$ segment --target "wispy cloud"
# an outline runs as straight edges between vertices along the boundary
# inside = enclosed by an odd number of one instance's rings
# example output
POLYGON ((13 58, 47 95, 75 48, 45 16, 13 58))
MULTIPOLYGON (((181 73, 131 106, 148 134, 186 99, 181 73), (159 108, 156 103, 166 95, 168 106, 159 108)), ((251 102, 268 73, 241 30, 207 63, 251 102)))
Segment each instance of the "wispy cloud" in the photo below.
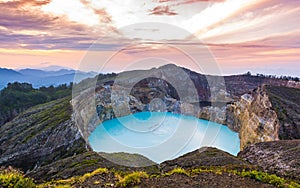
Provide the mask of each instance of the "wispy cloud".
POLYGON ((219 63, 228 70, 235 67, 250 67, 264 65, 276 65, 284 67, 288 64, 294 66, 297 61, 299 67, 300 31, 299 19, 300 15, 300 1, 290 0, 178 0, 129 1, 109 0, 74 0, 70 1, 54 0, 13 0, 8 1, 0 0, 1 11, 0 16, 0 56, 5 59, 0 66, 3 66, 7 62, 12 62, 18 66, 17 57, 12 54, 26 56, 30 62, 30 56, 35 64, 41 61, 53 61, 60 56, 59 62, 67 61, 71 64, 70 58, 74 61, 75 54, 81 54, 92 46, 92 50, 105 54, 102 59, 115 51, 122 49, 123 59, 131 60, 136 56, 141 58, 145 55, 155 54, 156 57, 165 54, 175 61, 180 59, 176 53, 165 46, 179 46, 201 58, 202 55, 198 48, 208 48, 219 63), (177 35, 176 31, 160 35, 164 30, 161 25, 146 27, 141 26, 131 30, 127 36, 122 27, 137 23, 147 23, 149 22, 171 24, 181 30, 186 30, 186 35, 177 35), (125 47, 140 43, 144 45, 129 49, 125 47), (45 55, 52 51, 52 56, 45 55), (60 54, 55 57, 54 53, 60 54), (188 38, 183 37, 190 34, 188 38))
POLYGON ((155 0, 152 2, 164 3, 168 3, 173 6, 176 6, 186 4, 200 3, 207 2, 223 2, 226 0, 155 0))
POLYGON ((16 0, 14 1, 0 2, 1 7, 4 7, 8 8, 6 7, 15 8, 21 8, 25 6, 40 6, 45 5, 51 2, 51 0, 16 0))
POLYGON ((156 7, 151 10, 150 11, 150 15, 164 15, 173 16, 179 14, 177 13, 172 10, 170 10, 169 6, 158 6, 156 7))
MULTIPOLYGON (((1 42, 0 47, 7 48, 41 49, 43 50, 60 49, 86 50, 97 39, 102 36, 108 36, 107 33, 117 33, 117 31, 111 24, 111 18, 104 9, 92 9, 99 17, 99 25, 94 27, 88 26, 82 23, 71 21, 68 17, 63 15, 59 16, 49 13, 44 12, 41 10, 41 6, 51 3, 50 1, 35 1, 23 0, 21 1, 16 1, 0 2, 2 10, 0 13, 0 24, 1 42)), ((108 48, 113 45, 104 44, 103 49, 108 48)))
POLYGON ((111 14, 110 16, 104 8, 97 8, 93 6, 92 7, 91 1, 87 0, 81 0, 79 1, 83 4, 88 8, 92 10, 93 10, 93 11, 97 16, 98 14, 100 24, 101 23, 110 24, 112 23, 112 19, 111 14))
POLYGON ((300 15, 300 11, 299 6, 289 5, 284 5, 280 3, 271 3, 266 3, 259 4, 252 6, 248 7, 242 11, 236 12, 233 17, 230 17, 222 20, 211 25, 206 28, 199 30, 194 34, 201 38, 210 41, 222 43, 230 42, 230 43, 247 41, 252 40, 265 38, 267 36, 289 32, 293 32, 299 30, 300 28, 298 24, 295 24, 300 15))

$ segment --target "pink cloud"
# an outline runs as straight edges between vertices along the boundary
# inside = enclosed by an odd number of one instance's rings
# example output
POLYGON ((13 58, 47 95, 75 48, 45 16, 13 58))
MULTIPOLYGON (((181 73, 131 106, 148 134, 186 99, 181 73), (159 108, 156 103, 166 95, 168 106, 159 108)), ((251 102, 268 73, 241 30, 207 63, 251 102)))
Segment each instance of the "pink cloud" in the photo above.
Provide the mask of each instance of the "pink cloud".
POLYGON ((169 6, 158 6, 156 7, 151 10, 150 11, 150 15, 164 15, 173 16, 178 14, 172 10, 170 10, 169 6))

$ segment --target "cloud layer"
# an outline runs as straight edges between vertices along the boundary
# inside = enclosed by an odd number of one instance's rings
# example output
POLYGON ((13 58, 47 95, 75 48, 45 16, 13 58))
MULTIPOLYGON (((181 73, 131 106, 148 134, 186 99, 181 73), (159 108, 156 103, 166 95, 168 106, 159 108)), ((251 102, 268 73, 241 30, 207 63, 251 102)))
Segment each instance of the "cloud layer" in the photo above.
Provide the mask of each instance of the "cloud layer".
MULTIPOLYGON (((0 0, 0 57, 14 63, 10 65, 5 62, 0 63, 0 67, 17 67, 18 63, 16 57, 12 58, 11 54, 20 55, 26 54, 29 62, 31 55, 37 65, 41 61, 48 61, 44 54, 37 58, 40 51, 46 51, 61 52, 66 51, 79 54, 88 49, 97 40, 97 48, 100 53, 113 52, 130 45, 147 41, 148 45, 156 45, 128 52, 127 56, 140 56, 142 50, 152 54, 154 49, 162 48, 160 52, 171 53, 163 50, 165 45, 184 44, 190 52, 197 53, 197 49, 204 46, 209 48, 226 73, 230 73, 230 69, 242 70, 247 69, 257 69, 271 65, 282 67, 292 66, 291 71, 300 72, 299 64, 300 60, 299 54, 300 44, 300 1, 287 0, 185 0, 122 1, 112 0, 104 0, 100 2, 95 0, 72 0, 72 3, 59 0, 0 0), (144 37, 139 35, 139 39, 127 37, 136 35, 132 33, 123 33, 123 26, 143 22, 156 22, 170 24, 186 30, 189 35, 177 38, 173 36, 161 41, 155 40, 155 34, 163 29, 154 26, 144 37)), ((63 62, 63 55, 61 55, 58 61, 63 62)), ((145 28, 136 28, 136 32, 145 28)))

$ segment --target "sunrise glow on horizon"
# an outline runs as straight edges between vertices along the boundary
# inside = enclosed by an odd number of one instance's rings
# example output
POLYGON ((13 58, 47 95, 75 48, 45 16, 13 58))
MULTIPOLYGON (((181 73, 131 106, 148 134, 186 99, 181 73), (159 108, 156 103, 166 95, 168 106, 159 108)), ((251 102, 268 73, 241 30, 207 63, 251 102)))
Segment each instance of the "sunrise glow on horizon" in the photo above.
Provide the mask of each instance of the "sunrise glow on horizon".
MULTIPOLYGON (((132 61, 153 55, 165 57, 170 57, 171 63, 193 69, 175 49, 170 47, 179 45, 184 47, 184 51, 203 59, 207 58, 199 49, 204 48, 208 50, 214 60, 218 64, 221 74, 225 75, 232 74, 239 74, 247 72, 269 74, 296 76, 300 77, 300 1, 294 0, 182 0, 156 0, 140 1, 126 0, 122 1, 112 0, 72 0, 68 1, 56 0, 0 0, 0 31, 1 35, 0 58, 0 67, 16 69, 25 68, 37 68, 55 65, 87 71, 101 71, 97 67, 87 63, 84 60, 88 51, 93 44, 97 43, 97 61, 105 62, 119 50, 123 50, 110 66, 106 67, 105 72, 118 72, 129 66, 126 62, 132 61), (155 34, 164 31, 159 24, 167 24, 185 30, 187 34, 177 35, 172 33, 163 35, 155 34), (123 28, 137 24, 132 30, 138 34, 127 33, 123 28), (158 24, 145 29, 141 24, 149 22, 158 24), (128 46, 136 47, 127 50, 128 46), (138 31, 144 31, 139 36, 138 31), (136 44, 142 41, 143 45, 136 44)), ((153 64, 149 61, 144 61, 146 67, 157 66, 153 59, 153 64)), ((204 72, 211 74, 215 72, 204 72)), ((96 63, 89 59, 91 63, 96 63)))

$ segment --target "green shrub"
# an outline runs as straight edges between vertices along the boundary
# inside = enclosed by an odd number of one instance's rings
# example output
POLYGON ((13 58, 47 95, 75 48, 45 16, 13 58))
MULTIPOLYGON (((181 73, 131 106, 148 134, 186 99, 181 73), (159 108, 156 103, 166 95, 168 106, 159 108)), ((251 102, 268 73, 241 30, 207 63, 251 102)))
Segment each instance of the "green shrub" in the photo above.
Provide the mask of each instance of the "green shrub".
POLYGON ((6 169, 4 170, 0 170, 0 187, 3 188, 35 188, 36 186, 32 179, 30 178, 25 178, 23 174, 20 172, 16 170, 12 169, 6 169))
POLYGON ((120 180, 117 185, 118 186, 124 187, 137 185, 138 184, 141 182, 141 178, 147 178, 150 176, 145 172, 137 171, 139 172, 134 172, 127 175, 120 179, 120 180))
MULTIPOLYGON (((55 187, 68 188, 72 187, 74 184, 78 183, 80 184, 84 182, 88 179, 94 176, 99 174, 108 173, 108 169, 104 168, 99 168, 90 173, 87 173, 81 176, 76 176, 66 179, 57 180, 53 180, 53 181, 42 184, 41 184, 37 187, 42 188, 55 187)), ((98 184, 100 183, 99 181, 98 184)))
POLYGON ((274 185, 278 187, 285 187, 286 182, 287 183, 285 179, 282 178, 272 174, 273 175, 268 174, 264 172, 261 172, 254 170, 246 172, 241 172, 241 176, 245 177, 249 177, 253 179, 274 185))
POLYGON ((100 168, 93 171, 94 172, 84 174, 83 176, 79 177, 79 181, 82 182, 83 182, 87 179, 96 175, 106 173, 109 171, 105 168, 100 168))
POLYGON ((300 188, 300 185, 298 183, 294 182, 290 182, 290 185, 289 183, 288 188, 300 188))
POLYGON ((178 167, 179 168, 176 168, 169 172, 163 175, 168 176, 175 174, 180 174, 188 176, 190 175, 187 171, 182 168, 178 167))

